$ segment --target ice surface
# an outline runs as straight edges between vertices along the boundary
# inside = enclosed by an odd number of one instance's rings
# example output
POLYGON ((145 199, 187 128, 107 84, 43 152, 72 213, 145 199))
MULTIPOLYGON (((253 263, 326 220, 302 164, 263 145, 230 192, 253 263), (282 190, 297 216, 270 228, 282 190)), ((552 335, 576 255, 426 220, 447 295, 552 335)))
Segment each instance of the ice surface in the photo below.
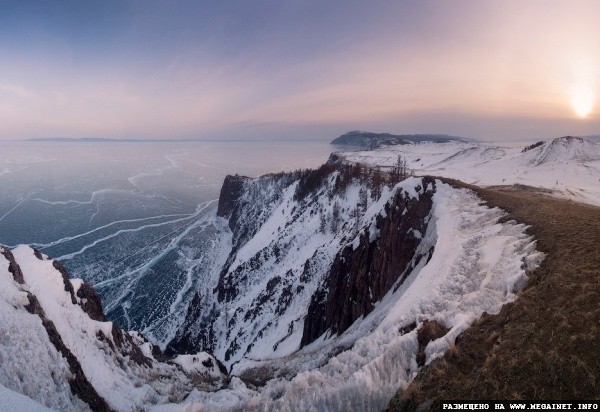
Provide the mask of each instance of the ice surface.
POLYGON ((61 257, 71 276, 82 279, 96 288, 102 298, 110 319, 123 327, 142 331, 157 343, 164 343, 170 339, 173 329, 190 301, 197 279, 205 276, 206 268, 220 263, 210 259, 226 240, 219 235, 220 226, 215 220, 215 204, 202 211, 197 207, 217 198, 225 175, 234 173, 255 176, 270 172, 318 166, 327 160, 331 148, 328 144, 316 142, 13 142, 5 142, 0 153, 0 244, 10 245, 29 244, 53 258, 61 257))

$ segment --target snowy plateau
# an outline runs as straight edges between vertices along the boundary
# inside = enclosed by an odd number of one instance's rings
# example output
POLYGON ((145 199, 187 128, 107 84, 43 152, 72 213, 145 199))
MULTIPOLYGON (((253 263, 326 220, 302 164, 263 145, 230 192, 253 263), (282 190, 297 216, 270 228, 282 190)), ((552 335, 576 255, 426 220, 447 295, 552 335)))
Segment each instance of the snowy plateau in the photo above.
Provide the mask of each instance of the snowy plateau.
POLYGON ((462 141, 432 142, 386 146, 371 150, 339 152, 320 169, 267 175, 257 178, 227 176, 213 218, 220 229, 210 258, 211 266, 203 271, 186 311, 173 318, 168 339, 152 342, 135 331, 124 331, 106 318, 96 291, 81 280, 69 279, 62 264, 28 246, 2 248, 0 258, 0 408, 16 410, 148 410, 161 411, 248 410, 383 411, 398 389, 406 388, 421 368, 451 349, 456 337, 482 315, 498 313, 503 305, 516 299, 528 276, 545 258, 523 224, 507 219, 504 211, 486 206, 473 191, 453 187, 440 178, 447 177, 482 186, 519 184, 538 187, 559 196, 600 206, 600 144, 570 136, 521 147, 502 147, 462 141), (415 176, 399 176, 393 169, 401 155, 415 176), (426 342, 418 337, 424 327, 437 331, 426 342))
POLYGON ((375 150, 344 153, 348 161, 390 167, 395 165, 399 154, 405 158, 409 167, 419 174, 449 177, 480 186, 520 184, 548 189, 555 195, 579 202, 600 205, 600 144, 592 139, 569 136, 539 142, 526 146, 500 146, 489 144, 467 142, 429 143, 383 147, 375 150))

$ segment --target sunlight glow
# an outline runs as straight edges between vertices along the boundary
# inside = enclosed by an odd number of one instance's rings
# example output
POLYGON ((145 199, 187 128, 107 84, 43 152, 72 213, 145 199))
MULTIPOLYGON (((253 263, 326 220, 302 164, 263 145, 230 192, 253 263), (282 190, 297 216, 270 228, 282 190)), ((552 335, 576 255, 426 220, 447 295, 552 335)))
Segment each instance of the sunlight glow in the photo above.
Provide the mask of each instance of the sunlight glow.
POLYGON ((584 118, 592 111, 595 96, 594 95, 592 88, 586 85, 580 84, 575 86, 572 90, 571 95, 571 101, 573 108, 575 112, 579 117, 584 118))

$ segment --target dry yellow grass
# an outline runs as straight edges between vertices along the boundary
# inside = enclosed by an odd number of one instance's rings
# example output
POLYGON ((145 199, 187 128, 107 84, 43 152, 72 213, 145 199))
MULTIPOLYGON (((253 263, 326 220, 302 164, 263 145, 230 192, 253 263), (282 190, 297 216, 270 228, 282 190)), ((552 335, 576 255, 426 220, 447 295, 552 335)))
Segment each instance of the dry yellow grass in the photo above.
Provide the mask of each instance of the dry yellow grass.
POLYGON ((423 370, 403 395, 399 392, 390 405, 389 410, 418 410, 437 409, 437 401, 453 399, 600 399, 600 208, 550 197, 542 191, 522 186, 500 187, 484 189, 455 181, 445 180, 453 185, 473 189, 490 206, 497 206, 509 213, 508 218, 532 226, 527 230, 538 240, 538 249, 546 253, 547 257, 539 268, 531 275, 527 285, 516 301, 506 305, 498 315, 485 315, 460 336, 453 351, 423 370))

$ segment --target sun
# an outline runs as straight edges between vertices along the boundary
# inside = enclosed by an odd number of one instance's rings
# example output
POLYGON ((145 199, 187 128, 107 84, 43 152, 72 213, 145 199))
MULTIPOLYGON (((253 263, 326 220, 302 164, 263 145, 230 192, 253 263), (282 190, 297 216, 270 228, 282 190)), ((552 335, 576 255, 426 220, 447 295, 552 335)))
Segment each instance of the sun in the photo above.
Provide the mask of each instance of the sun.
POLYGON ((591 112, 593 107, 595 97, 592 88, 585 85, 576 85, 571 92, 571 103, 573 108, 575 112, 580 118, 584 118, 588 116, 591 112))

